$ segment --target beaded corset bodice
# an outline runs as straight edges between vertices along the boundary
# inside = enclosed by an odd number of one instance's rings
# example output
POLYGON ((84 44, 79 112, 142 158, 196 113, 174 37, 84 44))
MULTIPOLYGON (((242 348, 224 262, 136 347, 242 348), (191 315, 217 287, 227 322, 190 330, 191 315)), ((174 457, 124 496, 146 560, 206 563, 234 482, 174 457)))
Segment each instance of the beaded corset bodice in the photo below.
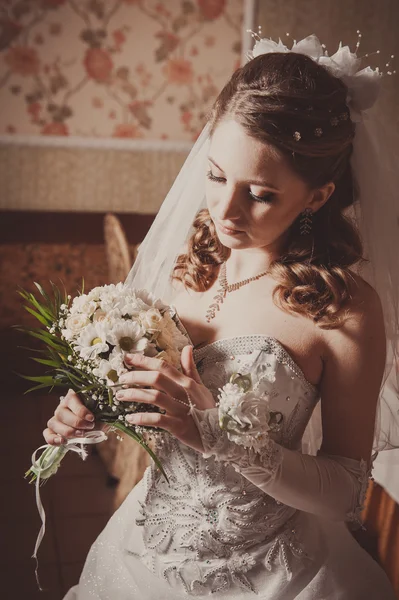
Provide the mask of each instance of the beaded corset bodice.
MULTIPOLYGON (((291 527, 296 510, 277 501, 260 490, 241 475, 230 465, 208 458, 180 443, 168 433, 157 441, 157 450, 169 479, 169 484, 154 465, 148 468, 144 476, 140 516, 135 522, 142 527, 142 540, 131 539, 128 549, 135 554, 139 554, 145 565, 191 594, 225 588, 233 585, 253 589, 246 573, 254 566, 261 547, 268 545, 268 556, 261 561, 268 566, 281 551, 286 558, 286 567, 289 576, 289 562, 286 549, 298 554, 302 551, 291 527)), ((219 388, 225 384, 232 373, 250 371, 255 360, 274 382, 270 399, 270 406, 276 416, 271 437, 286 448, 299 449, 302 436, 318 399, 317 389, 307 381, 302 372, 279 342, 273 338, 261 335, 249 335, 218 341, 194 351, 194 358, 203 382, 217 399, 219 388)))

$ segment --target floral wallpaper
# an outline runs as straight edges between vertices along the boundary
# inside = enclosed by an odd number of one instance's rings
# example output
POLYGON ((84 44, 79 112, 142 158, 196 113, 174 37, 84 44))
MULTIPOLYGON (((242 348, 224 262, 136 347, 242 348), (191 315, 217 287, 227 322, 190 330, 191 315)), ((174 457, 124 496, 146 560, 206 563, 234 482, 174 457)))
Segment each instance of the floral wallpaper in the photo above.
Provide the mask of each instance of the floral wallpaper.
POLYGON ((22 134, 156 139, 195 140, 204 123, 207 112, 217 94, 240 62, 240 47, 243 5, 241 0, 0 0, 0 134, 22 134))

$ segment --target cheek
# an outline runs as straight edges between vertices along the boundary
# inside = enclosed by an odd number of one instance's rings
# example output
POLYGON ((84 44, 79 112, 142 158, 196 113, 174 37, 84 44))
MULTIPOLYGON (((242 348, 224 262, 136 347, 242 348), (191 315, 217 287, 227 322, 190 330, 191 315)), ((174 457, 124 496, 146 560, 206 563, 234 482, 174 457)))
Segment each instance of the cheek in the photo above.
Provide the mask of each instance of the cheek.
POLYGON ((217 189, 215 189, 215 186, 210 185, 209 181, 208 180, 205 186, 205 194, 207 206, 209 208, 215 207, 218 203, 218 198, 217 189))

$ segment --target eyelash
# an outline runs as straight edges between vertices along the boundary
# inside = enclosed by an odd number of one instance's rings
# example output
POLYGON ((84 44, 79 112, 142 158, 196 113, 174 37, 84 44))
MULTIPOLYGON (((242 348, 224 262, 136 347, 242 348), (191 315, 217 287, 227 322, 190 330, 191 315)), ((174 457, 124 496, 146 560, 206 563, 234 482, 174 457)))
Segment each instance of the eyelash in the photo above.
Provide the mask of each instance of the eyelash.
MULTIPOLYGON (((258 202, 265 203, 270 203, 272 199, 273 195, 273 193, 269 193, 264 196, 257 196, 255 195, 250 191, 248 192, 252 199, 258 202)), ((225 180, 224 178, 215 176, 211 171, 210 169, 207 173, 207 175, 208 179, 212 181, 221 183, 225 180)))

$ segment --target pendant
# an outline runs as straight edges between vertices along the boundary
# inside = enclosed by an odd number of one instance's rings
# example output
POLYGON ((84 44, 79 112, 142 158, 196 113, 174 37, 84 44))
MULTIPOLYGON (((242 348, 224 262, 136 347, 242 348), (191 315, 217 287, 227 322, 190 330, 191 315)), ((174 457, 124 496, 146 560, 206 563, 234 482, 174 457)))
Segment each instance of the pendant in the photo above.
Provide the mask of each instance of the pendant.
POLYGON ((213 301, 208 308, 206 315, 206 320, 208 323, 215 317, 216 313, 216 311, 220 311, 220 306, 223 302, 226 296, 226 289, 222 288, 221 287, 218 291, 217 289, 217 294, 214 296, 213 301))

